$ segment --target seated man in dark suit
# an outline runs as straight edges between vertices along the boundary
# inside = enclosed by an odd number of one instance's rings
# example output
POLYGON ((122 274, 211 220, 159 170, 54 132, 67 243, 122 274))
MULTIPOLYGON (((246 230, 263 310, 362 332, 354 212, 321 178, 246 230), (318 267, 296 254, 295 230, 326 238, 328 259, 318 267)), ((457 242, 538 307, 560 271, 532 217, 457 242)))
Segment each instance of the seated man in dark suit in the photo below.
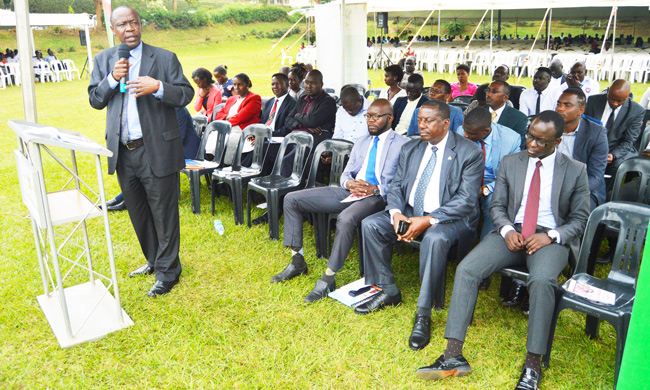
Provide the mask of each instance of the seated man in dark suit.
POLYGON ((496 230, 486 236, 458 265, 449 309, 445 334, 447 345, 445 352, 432 365, 418 369, 415 375, 422 379, 441 379, 451 376, 463 376, 472 373, 469 363, 461 354, 467 330, 471 322, 481 280, 504 267, 525 264, 529 270, 528 285, 530 293, 530 313, 528 329, 527 355, 516 390, 533 390, 538 388, 541 377, 541 357, 546 351, 547 341, 554 308, 558 276, 568 263, 569 247, 578 244, 589 215, 589 185, 585 165, 557 152, 565 124, 561 116, 554 111, 544 111, 533 121, 527 134, 527 150, 506 156, 498 173, 490 211, 496 230))
POLYGON ((405 88, 407 96, 398 98, 393 105, 394 117, 392 127, 398 134, 405 135, 407 132, 415 109, 421 107, 424 102, 428 100, 427 97, 422 95, 424 82, 422 76, 418 74, 412 74, 409 78, 405 88))
POLYGON ((282 282, 307 273, 308 268, 303 255, 303 230, 304 216, 310 213, 340 213, 337 219, 336 234, 326 271, 304 301, 310 303, 325 297, 327 293, 336 289, 335 275, 343 266, 345 260, 353 244, 357 229, 364 218, 384 209, 386 203, 385 197, 396 170, 401 146, 409 140, 395 133, 390 127, 392 120, 392 107, 387 99, 378 99, 371 104, 367 111, 367 134, 357 139, 340 181, 341 187, 330 186, 306 189, 288 194, 284 200, 284 245, 292 249, 292 260, 282 272, 272 278, 271 282, 282 282), (353 202, 342 203, 342 201, 351 195, 370 196, 353 202))
MULTIPOLYGON (((440 79, 435 81, 429 90, 428 99, 433 101, 433 99, 442 101, 448 104, 451 99, 451 85, 446 80, 440 79)), ((449 129, 452 131, 458 131, 458 129, 463 123, 463 112, 461 108, 449 104, 450 112, 450 124, 449 129)), ((407 136, 419 134, 418 125, 418 116, 419 108, 417 108, 413 114, 408 130, 407 136)))
MULTIPOLYGON (((588 98, 585 114, 602 122, 606 128, 609 147, 607 162, 606 174, 614 177, 618 168, 623 161, 639 155, 635 146, 641 133, 641 128, 645 111, 638 103, 634 102, 630 96, 630 84, 625 80, 619 79, 614 81, 608 90, 607 94, 594 95, 588 98)), ((608 180, 608 191, 613 185, 613 180, 608 180)))
MULTIPOLYGON (((500 81, 507 82, 509 78, 509 68, 506 64, 502 64, 496 68, 494 72, 492 77, 492 81, 500 81)), ((514 108, 518 110, 520 106, 520 97, 522 90, 518 88, 511 88, 508 100, 509 100, 514 108)))
POLYGON ((420 270, 421 288, 417 304, 418 308, 409 343, 410 348, 416 350, 422 349, 430 342, 431 310, 433 306, 433 295, 441 276, 446 270, 448 252, 452 246, 457 244, 462 249, 468 247, 474 240, 479 218, 478 195, 483 175, 483 153, 477 145, 455 132, 449 130, 449 108, 443 101, 431 100, 424 103, 419 113, 419 121, 421 140, 413 140, 402 146, 397 170, 387 196, 386 210, 365 219, 362 224, 366 283, 378 286, 383 289, 369 301, 357 307, 354 313, 365 314, 401 303, 401 294, 396 285, 391 265, 392 247, 398 241, 409 242, 414 239, 420 239, 420 270), (404 223, 409 224, 406 233, 399 229, 404 223))
POLYGON ((504 81, 496 81, 492 82, 486 91, 486 103, 492 116, 492 121, 509 128, 521 135, 521 147, 523 148, 525 144, 525 137, 527 126, 527 116, 520 111, 505 104, 508 100, 511 90, 509 85, 504 81))

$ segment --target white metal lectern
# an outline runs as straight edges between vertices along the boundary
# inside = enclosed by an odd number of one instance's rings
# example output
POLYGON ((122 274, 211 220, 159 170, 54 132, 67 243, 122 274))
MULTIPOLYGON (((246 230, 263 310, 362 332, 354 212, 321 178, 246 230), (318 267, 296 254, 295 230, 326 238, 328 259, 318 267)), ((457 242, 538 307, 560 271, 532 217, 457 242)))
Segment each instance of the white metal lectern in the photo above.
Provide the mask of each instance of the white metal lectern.
POLYGON ((107 334, 133 325, 132 321, 121 306, 101 169, 101 156, 112 156, 112 152, 81 134, 52 127, 18 120, 12 120, 8 123, 18 136, 19 150, 15 151, 15 156, 23 201, 30 213, 34 238, 43 284, 44 294, 36 297, 61 347, 64 348, 103 337, 107 334), (110 277, 101 274, 93 268, 89 236, 86 221, 97 216, 103 218, 107 257, 109 261, 110 277), (41 151, 45 151, 64 171, 63 175, 69 176, 60 190, 47 192, 41 151), (97 184, 96 191, 78 173, 76 156, 77 151, 94 155, 97 184), (74 272, 84 269, 89 281, 64 288, 64 282, 70 284, 86 278, 74 272), (70 153, 70 161, 67 165, 55 152, 70 153), (83 238, 83 243, 74 242, 80 234, 83 238), (104 287, 103 280, 109 285, 104 287), (113 296, 109 293, 112 286, 113 296))

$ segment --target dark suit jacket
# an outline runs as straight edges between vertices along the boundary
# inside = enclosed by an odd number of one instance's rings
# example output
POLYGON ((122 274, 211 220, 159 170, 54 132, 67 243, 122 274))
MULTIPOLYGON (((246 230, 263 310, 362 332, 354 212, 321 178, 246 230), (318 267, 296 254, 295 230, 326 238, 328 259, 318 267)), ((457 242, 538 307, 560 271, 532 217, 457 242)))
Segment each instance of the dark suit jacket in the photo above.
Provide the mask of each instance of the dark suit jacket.
MULTIPOLYGON (((440 207, 429 214, 441 223, 447 223, 457 221, 462 221, 468 229, 473 230, 477 228, 480 211, 478 204, 478 194, 483 176, 483 154, 480 147, 453 131, 449 131, 447 142, 442 160, 436 163, 442 163, 440 181, 440 207)), ((411 191, 415 191, 414 185, 419 167, 425 151, 429 143, 419 140, 411 140, 402 147, 396 172, 387 195, 387 203, 386 210, 399 209, 403 213, 408 203, 411 191)))
MULTIPOLYGON (((617 159, 619 164, 623 161, 638 155, 638 152, 635 146, 641 133, 641 128, 645 111, 642 106, 634 102, 630 96, 621 107, 612 128, 607 134, 609 149, 609 153, 613 154, 615 158, 615 165, 617 159)), ((588 98, 585 114, 592 117, 601 120, 607 103, 607 94, 598 94, 588 98)), ((604 127, 607 124, 603 122, 604 127)))
MULTIPOLYGON (((273 136, 278 137, 282 137, 288 134, 289 130, 285 126, 285 122, 289 112, 293 109, 297 102, 288 94, 287 95, 278 109, 277 108, 275 125, 273 129, 273 136)), ((275 97, 268 100, 263 106, 259 122, 265 124, 268 120, 276 99, 275 97)))
MULTIPOLYGON (((137 98, 137 106, 143 138, 146 157, 149 161, 155 176, 162 177, 178 172, 185 166, 181 135, 174 107, 183 107, 190 103, 194 95, 194 90, 184 75, 181 65, 175 54, 169 51, 142 43, 142 55, 139 76, 149 76, 162 82, 164 91, 162 99, 158 100, 151 94, 137 98)), ((96 109, 108 108, 106 118, 106 138, 107 148, 113 152, 113 156, 108 158, 108 174, 114 173, 118 158, 122 104, 123 94, 119 92, 119 87, 111 89, 106 79, 118 60, 117 46, 98 53, 94 59, 94 67, 88 88, 90 105, 96 109)))
MULTIPOLYGON (((399 97, 395 102, 393 106, 393 116, 394 118, 392 123, 392 127, 394 130, 399 123, 403 112, 408 102, 408 97, 399 97)), ((429 100, 427 96, 422 95, 419 100, 417 104, 417 108, 420 108, 425 101, 429 100)))
POLYGON ((513 130, 518 133, 521 137, 521 149, 525 149, 525 143, 527 128, 527 116, 519 110, 506 105, 497 123, 507 127, 513 130))
MULTIPOLYGON (((552 210, 557 226, 555 230, 560 234, 561 244, 569 245, 574 249, 579 243, 590 212, 590 197, 587 170, 585 165, 566 156, 562 153, 557 153, 554 168, 551 201, 552 210)), ((529 185, 526 181, 526 175, 529 158, 525 149, 521 152, 505 156, 502 161, 497 177, 490 208, 490 215, 497 231, 507 225, 513 225, 515 217, 521 205, 525 186, 529 185)))
POLYGON ((187 108, 184 107, 175 109, 180 130, 183 146, 183 150, 185 159, 195 159, 197 155, 198 150, 201 140, 194 128, 192 118, 187 108))
POLYGON ((586 164, 589 184, 589 188, 591 193, 591 210, 605 202, 606 192, 606 184, 604 178, 607 161, 608 147, 607 136, 605 127, 588 119, 582 118, 576 136, 573 153, 573 158, 576 160, 586 164))
POLYGON ((306 128, 314 128, 319 126, 323 129, 333 133, 337 108, 335 100, 328 94, 323 91, 317 96, 309 114, 301 114, 306 104, 306 94, 301 94, 298 99, 295 106, 289 112, 285 121, 285 126, 288 132, 297 129, 299 124, 306 128))
POLYGON ((511 90, 510 94, 509 99, 512 103, 514 108, 518 110, 519 110, 520 104, 520 98, 521 94, 525 89, 520 86, 510 85, 511 90))

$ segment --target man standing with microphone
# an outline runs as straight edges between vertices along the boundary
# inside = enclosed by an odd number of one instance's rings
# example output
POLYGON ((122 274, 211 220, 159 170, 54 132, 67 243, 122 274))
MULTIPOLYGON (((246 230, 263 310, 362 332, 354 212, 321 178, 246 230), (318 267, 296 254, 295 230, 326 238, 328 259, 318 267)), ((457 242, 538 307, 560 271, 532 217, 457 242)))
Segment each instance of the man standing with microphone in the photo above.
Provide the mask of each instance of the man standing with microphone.
POLYGON ((179 254, 180 238, 178 203, 178 172, 185 166, 181 136, 174 108, 186 106, 193 98, 194 90, 183 74, 182 68, 175 54, 166 50, 148 45, 141 41, 140 15, 132 8, 122 6, 115 9, 110 17, 111 29, 123 45, 104 50, 95 57, 93 70, 88 90, 91 107, 102 110, 107 106, 106 133, 107 148, 114 153, 108 160, 108 174, 117 173, 129 215, 147 263, 131 273, 130 277, 155 274, 156 282, 147 294, 152 297, 167 293, 178 283, 181 270, 179 254))

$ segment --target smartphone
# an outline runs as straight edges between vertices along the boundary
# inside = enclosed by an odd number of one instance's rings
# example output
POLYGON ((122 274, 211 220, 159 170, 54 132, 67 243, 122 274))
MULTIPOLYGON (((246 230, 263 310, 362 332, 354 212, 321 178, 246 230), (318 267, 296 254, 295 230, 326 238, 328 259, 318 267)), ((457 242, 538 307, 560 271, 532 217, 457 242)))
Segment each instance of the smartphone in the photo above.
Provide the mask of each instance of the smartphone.
POLYGON ((402 220, 403 221, 399 221, 398 225, 397 234, 400 235, 404 235, 407 231, 410 225, 411 224, 407 222, 402 220))

